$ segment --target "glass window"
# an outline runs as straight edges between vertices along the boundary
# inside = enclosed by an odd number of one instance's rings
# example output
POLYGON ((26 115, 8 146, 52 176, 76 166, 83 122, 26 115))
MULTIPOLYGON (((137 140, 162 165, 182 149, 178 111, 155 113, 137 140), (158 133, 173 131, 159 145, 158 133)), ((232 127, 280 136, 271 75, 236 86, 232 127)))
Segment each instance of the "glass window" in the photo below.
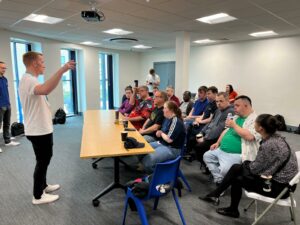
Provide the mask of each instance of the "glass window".
POLYGON ((23 113, 21 104, 18 90, 19 88, 19 83, 26 70, 26 69, 23 63, 23 54, 31 50, 31 44, 19 42, 12 41, 11 44, 12 61, 14 78, 14 87, 17 109, 17 115, 18 121, 23 122, 23 113))
MULTIPOLYGON (((76 99, 74 91, 77 88, 72 85, 76 83, 77 82, 73 82, 73 80, 72 71, 70 70, 65 73, 64 74, 62 78, 63 93, 64 103, 64 109, 67 115, 73 115, 77 113, 76 110, 75 103, 76 105, 76 99)), ((67 62, 71 60, 71 50, 63 49, 61 51, 61 64, 62 66, 67 62)))

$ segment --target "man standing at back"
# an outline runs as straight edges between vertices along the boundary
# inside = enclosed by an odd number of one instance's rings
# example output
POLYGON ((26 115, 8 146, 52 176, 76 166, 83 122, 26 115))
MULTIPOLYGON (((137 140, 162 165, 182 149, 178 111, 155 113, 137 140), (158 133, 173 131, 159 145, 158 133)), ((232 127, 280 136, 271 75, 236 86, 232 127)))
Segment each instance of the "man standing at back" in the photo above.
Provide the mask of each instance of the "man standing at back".
MULTIPOLYGON (((4 75, 7 68, 5 63, 0 61, 0 130, 3 122, 3 138, 6 146, 13 146, 20 145, 18 144, 20 143, 11 141, 11 139, 9 131, 10 125, 11 111, 9 95, 8 88, 8 83, 7 79, 4 75)), ((0 147, 0 152, 2 152, 2 150, 0 147)))
POLYGON ((41 53, 33 52, 28 52, 23 55, 23 62, 26 68, 26 72, 23 76, 20 82, 19 91, 24 114, 25 132, 26 137, 31 141, 36 157, 36 164, 34 173, 33 204, 41 204, 53 202, 59 198, 60 196, 47 194, 60 188, 59 184, 51 185, 47 184, 46 178, 47 174, 47 169, 51 159, 53 150, 53 133, 52 116, 49 103, 46 97, 49 94, 55 89, 61 79, 62 75, 67 71, 75 68, 75 62, 71 61, 67 63, 62 67, 46 81, 42 84, 39 84, 37 79, 39 75, 44 74, 45 70, 44 58, 41 53))

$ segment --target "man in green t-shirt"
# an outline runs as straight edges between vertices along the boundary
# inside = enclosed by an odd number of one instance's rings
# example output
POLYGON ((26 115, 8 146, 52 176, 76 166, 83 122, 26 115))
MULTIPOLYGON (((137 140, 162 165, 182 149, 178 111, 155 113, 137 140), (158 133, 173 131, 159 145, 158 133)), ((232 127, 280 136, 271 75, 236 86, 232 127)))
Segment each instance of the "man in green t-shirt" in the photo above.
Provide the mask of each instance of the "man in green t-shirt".
POLYGON ((259 134, 255 131, 254 126, 256 115, 252 108, 251 99, 246 96, 240 96, 235 99, 234 106, 234 110, 236 115, 233 119, 228 117, 225 123, 227 128, 224 130, 215 144, 211 145, 210 150, 204 154, 203 159, 214 178, 214 182, 217 184, 221 182, 224 177, 233 164, 240 164, 244 160, 248 159, 253 160, 252 158, 255 157, 258 147, 258 142, 260 138, 259 134))

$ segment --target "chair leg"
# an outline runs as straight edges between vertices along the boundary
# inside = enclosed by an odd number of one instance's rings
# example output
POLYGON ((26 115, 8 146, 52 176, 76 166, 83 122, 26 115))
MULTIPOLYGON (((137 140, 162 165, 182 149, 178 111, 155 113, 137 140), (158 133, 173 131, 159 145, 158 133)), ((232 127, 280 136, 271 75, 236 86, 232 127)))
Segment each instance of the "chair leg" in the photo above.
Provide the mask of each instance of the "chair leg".
POLYGON ((297 225, 295 212, 294 208, 295 210, 295 204, 294 197, 292 192, 290 192, 290 196, 291 204, 290 210, 292 218, 292 222, 293 221, 295 225, 297 225))
POLYGON ((180 168, 178 171, 178 175, 183 181, 187 187, 190 193, 192 191, 190 186, 182 172, 180 168))
POLYGON ((252 224, 252 225, 256 225, 267 212, 275 205, 288 190, 287 186, 286 188, 283 189, 283 190, 272 203, 272 204, 269 205, 260 215, 252 224))
POLYGON ((256 200, 252 200, 249 204, 249 205, 244 208, 245 213, 251 206, 252 206, 255 201, 256 200))
POLYGON ((178 211, 180 215, 181 220, 183 224, 184 225, 186 225, 185 220, 183 214, 181 210, 181 207, 180 206, 174 190, 173 188, 172 190, 172 194, 176 204, 178 211))
POLYGON ((156 210, 159 202, 159 197, 156 197, 155 200, 153 210, 156 210))
POLYGON ((127 215, 128 203, 128 198, 126 198, 125 205, 125 207, 123 215, 123 220, 122 225, 125 225, 126 215, 127 215))
POLYGON ((136 201, 134 200, 137 207, 138 213, 142 223, 142 225, 148 225, 147 217, 146 214, 143 204, 142 205, 141 201, 136 201))

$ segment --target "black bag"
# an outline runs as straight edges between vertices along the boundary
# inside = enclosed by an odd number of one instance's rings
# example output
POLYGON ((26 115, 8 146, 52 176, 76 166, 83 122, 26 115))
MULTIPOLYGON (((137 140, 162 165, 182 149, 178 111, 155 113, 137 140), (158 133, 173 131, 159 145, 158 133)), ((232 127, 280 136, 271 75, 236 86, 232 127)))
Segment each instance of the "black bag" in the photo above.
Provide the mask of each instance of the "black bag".
POLYGON ((14 137, 19 135, 24 134, 24 127, 23 123, 14 122, 11 126, 11 135, 14 137))
POLYGON ((56 123, 61 124, 65 124, 66 120, 66 115, 65 111, 61 108, 60 108, 56 111, 55 116, 53 120, 53 124, 58 124, 56 123))
POLYGON ((284 117, 281 115, 277 114, 276 116, 275 114, 275 117, 280 124, 278 128, 279 131, 286 131, 287 129, 287 128, 284 117))

